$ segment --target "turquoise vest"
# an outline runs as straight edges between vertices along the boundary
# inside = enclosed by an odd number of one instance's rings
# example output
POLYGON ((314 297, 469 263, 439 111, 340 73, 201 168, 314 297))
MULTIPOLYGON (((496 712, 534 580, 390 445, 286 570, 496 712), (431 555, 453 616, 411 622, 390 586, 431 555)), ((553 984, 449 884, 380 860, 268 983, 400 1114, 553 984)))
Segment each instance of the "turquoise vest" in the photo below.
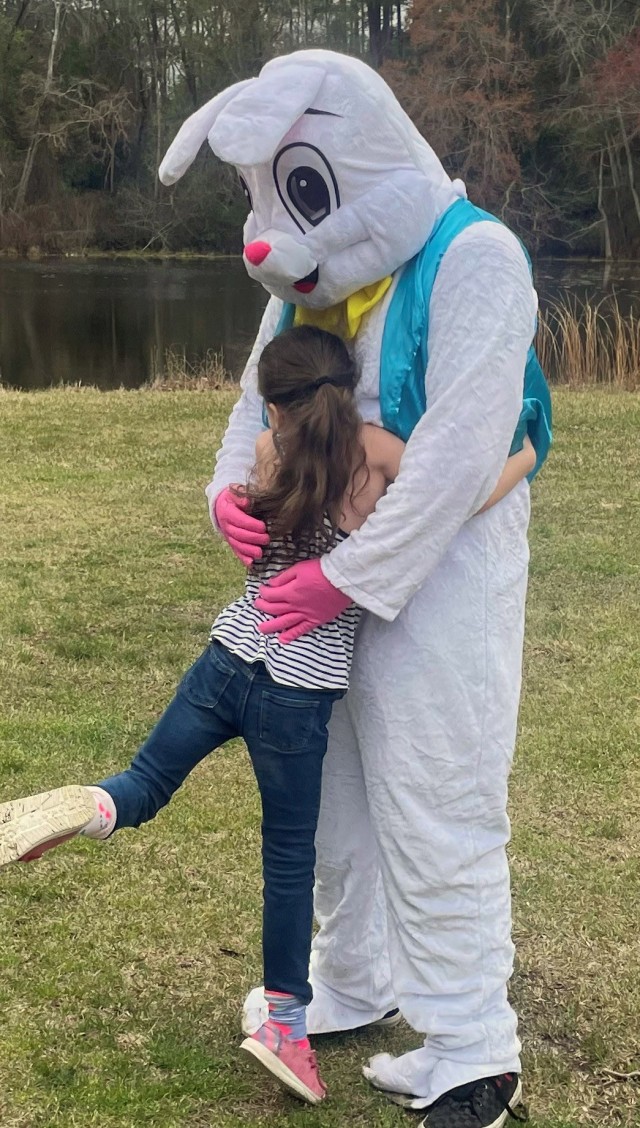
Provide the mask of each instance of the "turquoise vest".
MULTIPOLYGON (((480 221, 501 222, 466 200, 457 200, 438 220, 425 246, 404 268, 389 304, 383 333, 380 361, 380 396, 381 416, 384 427, 406 441, 427 408, 425 380, 428 362, 428 338, 430 298, 441 261, 450 244, 467 226, 480 221)), ((514 453, 522 448, 525 433, 529 435, 536 453, 536 463, 528 479, 532 480, 546 458, 552 439, 552 414, 549 388, 532 345, 528 354, 524 375, 523 406, 510 452, 514 453)), ((285 304, 276 332, 280 333, 293 324, 295 305, 285 304)))

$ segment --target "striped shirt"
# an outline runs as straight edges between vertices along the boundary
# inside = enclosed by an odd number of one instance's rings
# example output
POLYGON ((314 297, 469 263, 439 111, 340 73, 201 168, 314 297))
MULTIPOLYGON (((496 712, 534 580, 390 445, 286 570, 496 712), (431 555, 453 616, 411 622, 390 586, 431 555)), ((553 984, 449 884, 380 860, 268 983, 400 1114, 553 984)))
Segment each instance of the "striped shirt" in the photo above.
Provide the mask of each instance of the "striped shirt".
MULTIPOLYGON (((354 640, 361 609, 353 604, 331 622, 314 628, 309 634, 283 646, 276 635, 259 633, 258 625, 269 620, 269 616, 256 608, 254 604, 262 584, 301 558, 294 550, 290 537, 272 542, 266 561, 259 561, 248 571, 244 595, 226 607, 219 615, 212 626, 210 638, 217 640, 247 663, 263 662, 274 681, 282 685, 313 689, 347 689, 353 654, 354 640)), ((321 556, 323 549, 319 543, 306 554, 308 558, 321 556)), ((339 539, 344 539, 347 534, 339 534, 339 539)))

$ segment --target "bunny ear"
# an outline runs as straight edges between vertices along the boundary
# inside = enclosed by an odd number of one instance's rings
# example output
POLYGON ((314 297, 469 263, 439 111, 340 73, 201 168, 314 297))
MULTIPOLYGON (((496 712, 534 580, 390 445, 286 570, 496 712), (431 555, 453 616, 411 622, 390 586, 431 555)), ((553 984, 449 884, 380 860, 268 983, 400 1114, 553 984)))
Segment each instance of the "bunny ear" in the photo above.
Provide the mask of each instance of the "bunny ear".
POLYGON ((308 64, 287 62, 286 58, 268 64, 257 79, 242 89, 238 86, 238 94, 227 103, 212 125, 208 134, 209 143, 215 154, 225 161, 239 166, 265 163, 271 159, 280 141, 307 108, 312 106, 326 76, 325 68, 308 64))
POLYGON ((173 185, 182 177, 192 163, 221 111, 233 100, 248 87, 256 83, 258 79, 252 78, 237 83, 222 91, 188 118, 183 124, 170 146, 160 166, 158 175, 161 182, 167 186, 173 185))

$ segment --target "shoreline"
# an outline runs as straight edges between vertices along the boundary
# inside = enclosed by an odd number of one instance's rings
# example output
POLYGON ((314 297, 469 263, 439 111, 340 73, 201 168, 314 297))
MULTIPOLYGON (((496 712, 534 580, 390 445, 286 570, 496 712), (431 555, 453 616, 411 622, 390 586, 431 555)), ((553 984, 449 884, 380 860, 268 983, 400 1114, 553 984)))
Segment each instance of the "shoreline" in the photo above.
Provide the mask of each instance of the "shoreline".
POLYGON ((201 261, 227 259, 242 259, 241 252, 234 252, 158 251, 138 250, 134 249, 109 251, 107 250, 93 249, 86 252, 69 252, 65 254, 50 254, 35 248, 25 254, 12 253, 6 250, 0 250, 0 264, 5 262, 18 263, 46 261, 82 262, 87 261, 109 261, 118 259, 148 261, 191 261, 201 261))
MULTIPOLYGON (((42 252, 36 247, 30 252, 23 254, 14 253, 9 250, 0 250, 0 265, 5 262, 17 263, 47 261, 67 261, 71 262, 124 260, 155 261, 210 261, 242 258, 242 252, 204 251, 154 251, 142 249, 110 250, 91 249, 84 252, 69 252, 65 254, 53 254, 42 252)), ((604 268, 624 264, 635 264, 640 269, 638 256, 618 256, 608 259, 599 256, 583 255, 561 255, 550 253, 542 253, 535 256, 534 263, 547 262, 574 264, 599 264, 604 268)))

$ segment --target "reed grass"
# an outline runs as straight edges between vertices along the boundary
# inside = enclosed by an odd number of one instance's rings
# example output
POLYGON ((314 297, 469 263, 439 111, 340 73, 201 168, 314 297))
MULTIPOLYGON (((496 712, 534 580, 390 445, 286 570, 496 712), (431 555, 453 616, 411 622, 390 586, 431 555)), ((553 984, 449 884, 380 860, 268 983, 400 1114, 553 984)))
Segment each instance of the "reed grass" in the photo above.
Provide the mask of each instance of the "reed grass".
MULTIPOLYGON (((629 391, 638 391, 640 387, 640 315, 633 312, 623 313, 616 298, 607 298, 595 303, 568 296, 561 301, 548 305, 540 314, 536 346, 543 370, 552 383, 566 385, 572 388, 603 386, 629 391)), ((184 351, 171 346, 154 362, 154 375, 144 387, 162 391, 230 389, 237 388, 237 382, 226 368, 222 352, 209 349, 203 358, 194 362, 188 360, 184 351)))
POLYGON ((630 391, 640 390, 640 316, 633 312, 623 313, 616 297, 603 299, 598 304, 571 298, 549 305, 540 315, 536 346, 542 367, 552 383, 563 384, 573 388, 604 386, 630 391))
POLYGON ((154 374, 145 385, 147 389, 155 391, 172 391, 189 390, 202 391, 237 388, 237 383, 226 368, 222 352, 211 349, 200 359, 194 362, 188 360, 184 351, 173 347, 166 348, 160 359, 154 358, 154 374))

